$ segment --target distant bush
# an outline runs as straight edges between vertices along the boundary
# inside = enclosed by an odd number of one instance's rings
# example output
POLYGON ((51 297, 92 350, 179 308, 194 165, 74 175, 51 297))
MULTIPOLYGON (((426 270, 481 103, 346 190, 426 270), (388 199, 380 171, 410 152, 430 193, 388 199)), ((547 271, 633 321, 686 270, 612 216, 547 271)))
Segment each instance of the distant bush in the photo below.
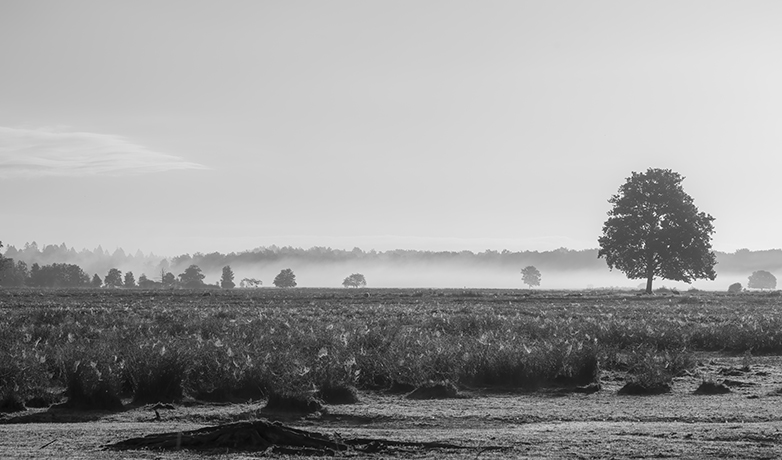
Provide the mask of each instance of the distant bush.
POLYGON ((741 283, 737 282, 732 284, 728 287, 728 293, 732 294, 736 294, 741 292, 742 291, 742 287, 741 283))

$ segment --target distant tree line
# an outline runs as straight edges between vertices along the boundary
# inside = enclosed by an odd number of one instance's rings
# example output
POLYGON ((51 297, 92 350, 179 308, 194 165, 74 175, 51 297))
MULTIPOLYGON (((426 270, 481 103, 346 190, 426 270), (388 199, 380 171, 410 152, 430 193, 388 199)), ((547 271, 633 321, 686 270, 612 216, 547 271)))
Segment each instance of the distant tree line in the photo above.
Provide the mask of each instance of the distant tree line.
MULTIPOLYGON (((547 251, 499 251, 487 250, 482 252, 462 251, 419 251, 415 250, 365 251, 359 248, 346 250, 323 247, 303 248, 270 246, 237 253, 222 254, 218 252, 185 254, 170 258, 137 252, 128 255, 121 247, 112 252, 105 250, 100 246, 93 250, 85 249, 78 251, 63 244, 40 246, 33 241, 20 248, 9 245, 4 254, 5 258, 25 263, 28 268, 37 263, 41 266, 59 263, 79 265, 86 273, 106 273, 112 268, 131 269, 139 273, 159 273, 161 269, 168 271, 183 271, 191 265, 197 265, 208 273, 218 273, 226 266, 252 266, 285 262, 317 263, 346 262, 368 262, 386 265, 417 263, 503 267, 516 270, 520 267, 532 265, 543 271, 605 270, 605 263, 598 258, 598 249, 572 250, 563 248, 547 251)), ((741 249, 731 253, 715 252, 718 268, 722 271, 733 273, 751 273, 758 270, 782 271, 782 249, 755 251, 741 249)))

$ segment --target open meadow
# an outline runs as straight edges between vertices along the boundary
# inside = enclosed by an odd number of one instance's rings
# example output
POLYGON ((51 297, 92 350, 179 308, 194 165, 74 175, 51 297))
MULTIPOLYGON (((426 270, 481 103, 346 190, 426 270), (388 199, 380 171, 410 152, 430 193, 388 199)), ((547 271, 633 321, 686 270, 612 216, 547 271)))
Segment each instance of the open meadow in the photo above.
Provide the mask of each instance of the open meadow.
POLYGON ((782 457, 782 298, 778 292, 728 293, 658 291, 653 297, 624 291, 461 290, 424 289, 298 289, 170 290, 106 289, 40 290, 19 288, 0 292, 0 458, 246 458, 266 455, 299 457, 332 454, 355 458, 647 458, 782 457), (207 439, 202 435, 185 433, 174 443, 146 444, 163 450, 135 449, 142 441, 104 450, 107 445, 151 434, 178 433, 214 426, 247 428, 255 420, 279 421, 285 426, 324 434, 331 447, 293 445, 231 431, 187 450, 186 439, 207 439))

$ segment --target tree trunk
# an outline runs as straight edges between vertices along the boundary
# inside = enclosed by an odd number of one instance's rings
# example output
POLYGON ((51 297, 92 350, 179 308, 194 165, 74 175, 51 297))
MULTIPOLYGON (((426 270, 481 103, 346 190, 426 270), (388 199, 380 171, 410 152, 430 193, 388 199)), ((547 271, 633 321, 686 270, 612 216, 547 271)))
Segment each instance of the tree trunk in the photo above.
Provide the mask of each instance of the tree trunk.
POLYGON ((646 294, 652 294, 653 272, 647 275, 647 277, 646 294))

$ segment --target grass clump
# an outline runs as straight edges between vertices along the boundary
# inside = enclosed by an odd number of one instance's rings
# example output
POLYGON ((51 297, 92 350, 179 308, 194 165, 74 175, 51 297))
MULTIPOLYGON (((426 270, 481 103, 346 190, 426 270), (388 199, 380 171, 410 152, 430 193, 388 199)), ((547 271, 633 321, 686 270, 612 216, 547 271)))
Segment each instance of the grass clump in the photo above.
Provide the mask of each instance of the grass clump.
POLYGON ((127 377, 130 381, 133 393, 133 404, 168 403, 178 402, 182 400, 184 392, 183 382, 186 376, 191 355, 185 348, 174 343, 167 346, 160 343, 143 345, 131 353, 128 359, 127 372, 127 377))
POLYGON ((110 368, 104 366, 100 369, 98 363, 94 361, 87 363, 79 360, 72 363, 66 371, 67 380, 66 387, 67 400, 65 407, 82 410, 121 411, 124 407, 120 398, 116 379, 112 377, 110 368))
POLYGON ((659 351, 647 346, 641 346, 628 355, 627 368, 629 374, 628 383, 619 390, 619 394, 636 395, 650 395, 667 393, 671 391, 673 378, 694 367, 695 360, 691 353, 685 350, 665 350, 659 351))

